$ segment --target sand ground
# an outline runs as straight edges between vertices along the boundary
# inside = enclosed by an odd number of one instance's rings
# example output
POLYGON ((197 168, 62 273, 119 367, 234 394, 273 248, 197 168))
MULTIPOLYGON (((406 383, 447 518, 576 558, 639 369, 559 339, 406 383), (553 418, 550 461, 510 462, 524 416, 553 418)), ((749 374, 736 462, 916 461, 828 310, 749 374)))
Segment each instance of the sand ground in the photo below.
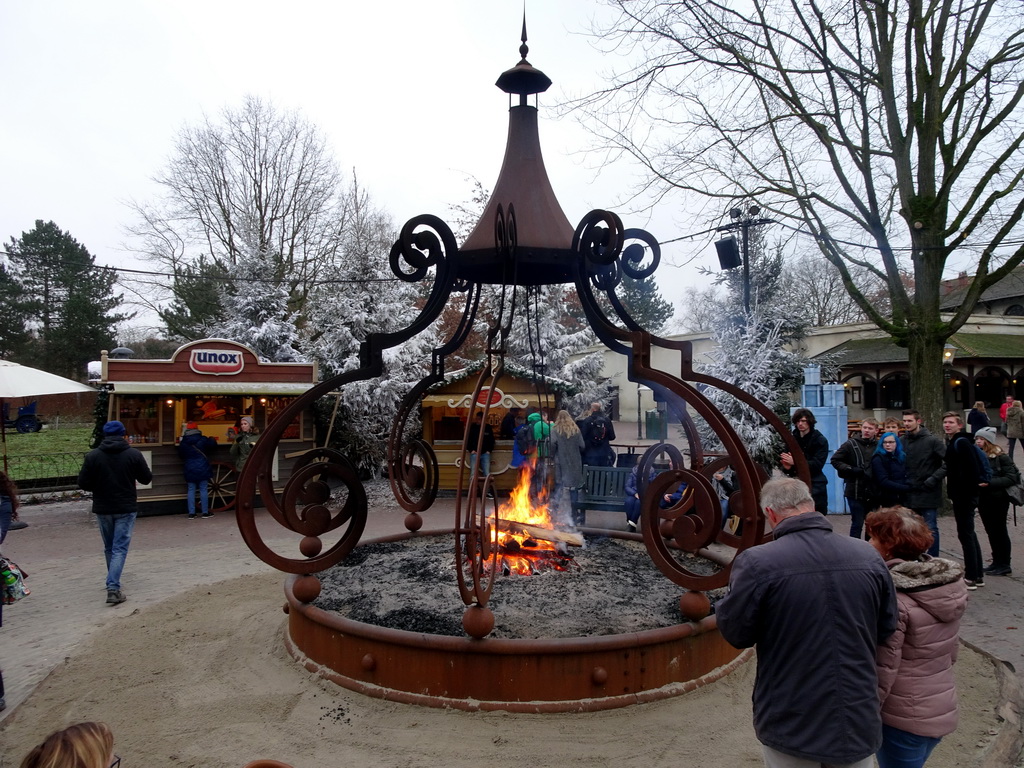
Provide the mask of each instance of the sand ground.
MULTIPOLYGON (((544 766, 657 766, 700 765, 710 768, 760 765, 760 752, 749 720, 754 663, 707 688, 669 700, 599 713, 555 715, 456 712, 385 702, 349 692, 305 672, 284 652, 281 578, 274 573, 226 580, 173 597, 153 606, 122 612, 49 674, 19 710, 4 723, 1 767, 11 766, 55 726, 85 719, 100 719, 112 725, 125 766, 237 768, 256 758, 279 759, 299 768, 331 766, 469 768, 498 762, 544 766)), ((929 762, 930 768, 976 765, 999 726, 994 709, 997 694, 992 661, 966 649, 956 669, 964 717, 959 730, 942 742, 929 762)))
MULTIPOLYGON (((4 612, 1 650, 10 707, 0 723, 0 768, 16 767, 26 752, 52 730, 83 719, 100 719, 112 725, 124 766, 238 768, 257 758, 276 758, 299 768, 334 766, 477 766, 496 762, 540 766, 604 766, 650 768, 695 764, 710 768, 760 765, 760 750, 751 728, 752 663, 709 687, 669 700, 599 713, 552 715, 460 712, 384 702, 347 691, 305 672, 283 650, 283 576, 258 561, 243 545, 231 515, 190 523, 179 517, 139 519, 125 575, 128 602, 110 609, 103 604, 103 567, 95 521, 82 502, 25 510, 31 527, 12 535, 3 550, 31 570, 32 596, 4 612)), ((995 661, 965 647, 957 667, 963 717, 959 730, 944 740, 929 762, 930 768, 979 765, 1007 727, 997 712, 1000 697, 995 661)), ((372 513, 367 535, 401 531, 401 512, 372 513)), ((442 504, 428 514, 427 528, 451 524, 451 510, 442 504)))

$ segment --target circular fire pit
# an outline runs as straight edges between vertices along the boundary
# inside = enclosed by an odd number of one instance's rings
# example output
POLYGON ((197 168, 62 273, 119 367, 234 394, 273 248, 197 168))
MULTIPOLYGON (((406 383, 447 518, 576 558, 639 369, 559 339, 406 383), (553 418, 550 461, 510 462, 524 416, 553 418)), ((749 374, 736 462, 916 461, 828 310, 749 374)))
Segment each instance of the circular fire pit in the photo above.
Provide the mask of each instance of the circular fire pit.
MULTIPOLYGON (((675 623, 663 616, 656 621, 666 625, 649 628, 650 622, 628 616, 613 634, 605 633, 599 608, 581 608, 567 595, 561 611, 576 614, 576 625, 590 623, 585 636, 521 638, 494 636, 479 640, 442 633, 446 626, 457 627, 463 606, 455 593, 450 618, 442 615, 438 633, 426 618, 437 613, 425 605, 424 590, 414 584, 424 567, 419 556, 403 559, 415 580, 397 588, 406 605, 400 609, 404 625, 426 623, 426 631, 407 631, 358 620, 298 600, 293 593, 294 576, 286 584, 288 620, 287 648, 305 667, 351 690, 391 700, 469 710, 506 710, 524 712, 587 711, 619 707, 681 694, 721 677, 746 658, 722 639, 713 616, 694 623, 675 623)), ((678 604, 678 590, 651 566, 650 573, 638 573, 641 586, 626 588, 636 594, 645 581, 664 595, 642 595, 664 605, 678 604)), ((408 534, 372 540, 359 547, 392 542, 399 546, 415 546, 424 539, 437 539, 446 545, 453 561, 452 531, 438 534, 408 534)), ((494 634, 501 635, 503 580, 497 587, 491 604, 499 621, 494 634)), ((598 573, 586 573, 592 592, 611 601, 598 573)), ((518 606, 522 616, 552 613, 550 604, 518 606)), ((643 550, 638 537, 611 533, 617 539, 643 550)), ((615 598, 609 614, 620 615, 627 598, 615 598)), ((368 602, 387 604, 391 597, 377 593, 368 602)), ((561 574, 554 573, 539 577, 510 577, 558 579, 561 574)), ((608 577, 621 582, 621 573, 611 572, 608 577)), ((578 567, 587 568, 583 549, 578 567)), ((453 593, 448 576, 446 589, 453 593)), ((557 589, 557 580, 546 586, 557 589)))

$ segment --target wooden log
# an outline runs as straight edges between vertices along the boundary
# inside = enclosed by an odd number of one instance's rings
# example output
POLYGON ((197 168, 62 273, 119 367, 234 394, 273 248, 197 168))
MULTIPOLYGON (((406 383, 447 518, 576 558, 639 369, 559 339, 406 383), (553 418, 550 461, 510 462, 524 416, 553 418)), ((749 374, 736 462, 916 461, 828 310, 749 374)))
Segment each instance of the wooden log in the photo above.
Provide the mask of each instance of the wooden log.
POLYGON ((498 528, 506 532, 519 535, 526 535, 536 539, 556 543, 564 543, 571 546, 583 546, 584 538, 582 534, 554 530, 503 519, 499 519, 498 528))

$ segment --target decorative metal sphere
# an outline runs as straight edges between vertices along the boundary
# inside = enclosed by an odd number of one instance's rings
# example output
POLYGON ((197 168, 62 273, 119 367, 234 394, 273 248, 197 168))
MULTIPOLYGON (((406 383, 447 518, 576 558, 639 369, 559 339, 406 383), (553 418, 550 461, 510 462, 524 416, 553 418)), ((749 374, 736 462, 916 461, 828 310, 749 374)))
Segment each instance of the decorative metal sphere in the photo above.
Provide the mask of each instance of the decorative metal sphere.
POLYGON ((703 592, 691 591, 687 591, 681 596, 679 601, 680 611, 683 617, 689 621, 698 621, 704 618, 710 614, 711 606, 709 598, 703 592))
POLYGON ((321 591, 321 581, 315 576, 306 574, 297 578, 293 586, 293 593, 297 599, 303 603, 312 603, 319 595, 321 591))
POLYGON ((464 629, 469 636, 477 639, 481 639, 487 636, 493 629, 495 620, 494 615, 490 608, 475 604, 470 606, 465 610, 462 621, 464 629))

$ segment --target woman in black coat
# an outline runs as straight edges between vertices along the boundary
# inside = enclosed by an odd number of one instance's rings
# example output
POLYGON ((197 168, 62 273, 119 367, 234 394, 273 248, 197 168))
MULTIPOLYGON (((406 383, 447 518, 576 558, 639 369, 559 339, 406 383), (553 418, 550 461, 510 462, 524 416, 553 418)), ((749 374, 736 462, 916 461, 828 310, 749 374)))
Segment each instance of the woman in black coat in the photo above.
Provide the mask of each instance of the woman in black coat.
POLYGON ((212 475, 212 468, 206 453, 216 448, 217 444, 214 439, 203 435, 194 422, 189 422, 178 446, 178 451, 183 463, 183 472, 187 487, 187 508, 189 521, 196 518, 195 493, 198 487, 202 517, 207 519, 213 515, 209 512, 208 489, 208 482, 212 475))
POLYGON ((904 448, 895 432, 886 432, 879 441, 871 460, 872 477, 880 507, 900 506, 904 504, 905 495, 909 488, 904 448))
POLYGON ((982 429, 989 426, 990 421, 983 401, 976 401, 973 407, 970 411, 967 417, 967 422, 970 428, 969 431, 975 435, 982 429))
POLYGON ((992 554, 992 563, 983 570, 986 575, 1004 576, 1011 574, 1011 544, 1007 528, 1007 518, 1010 501, 1006 489, 1020 481, 1020 471, 1006 453, 996 443, 996 429, 992 427, 985 427, 976 434, 975 443, 988 456, 992 472, 992 477, 988 484, 981 484, 978 506, 979 514, 989 540, 992 554))

